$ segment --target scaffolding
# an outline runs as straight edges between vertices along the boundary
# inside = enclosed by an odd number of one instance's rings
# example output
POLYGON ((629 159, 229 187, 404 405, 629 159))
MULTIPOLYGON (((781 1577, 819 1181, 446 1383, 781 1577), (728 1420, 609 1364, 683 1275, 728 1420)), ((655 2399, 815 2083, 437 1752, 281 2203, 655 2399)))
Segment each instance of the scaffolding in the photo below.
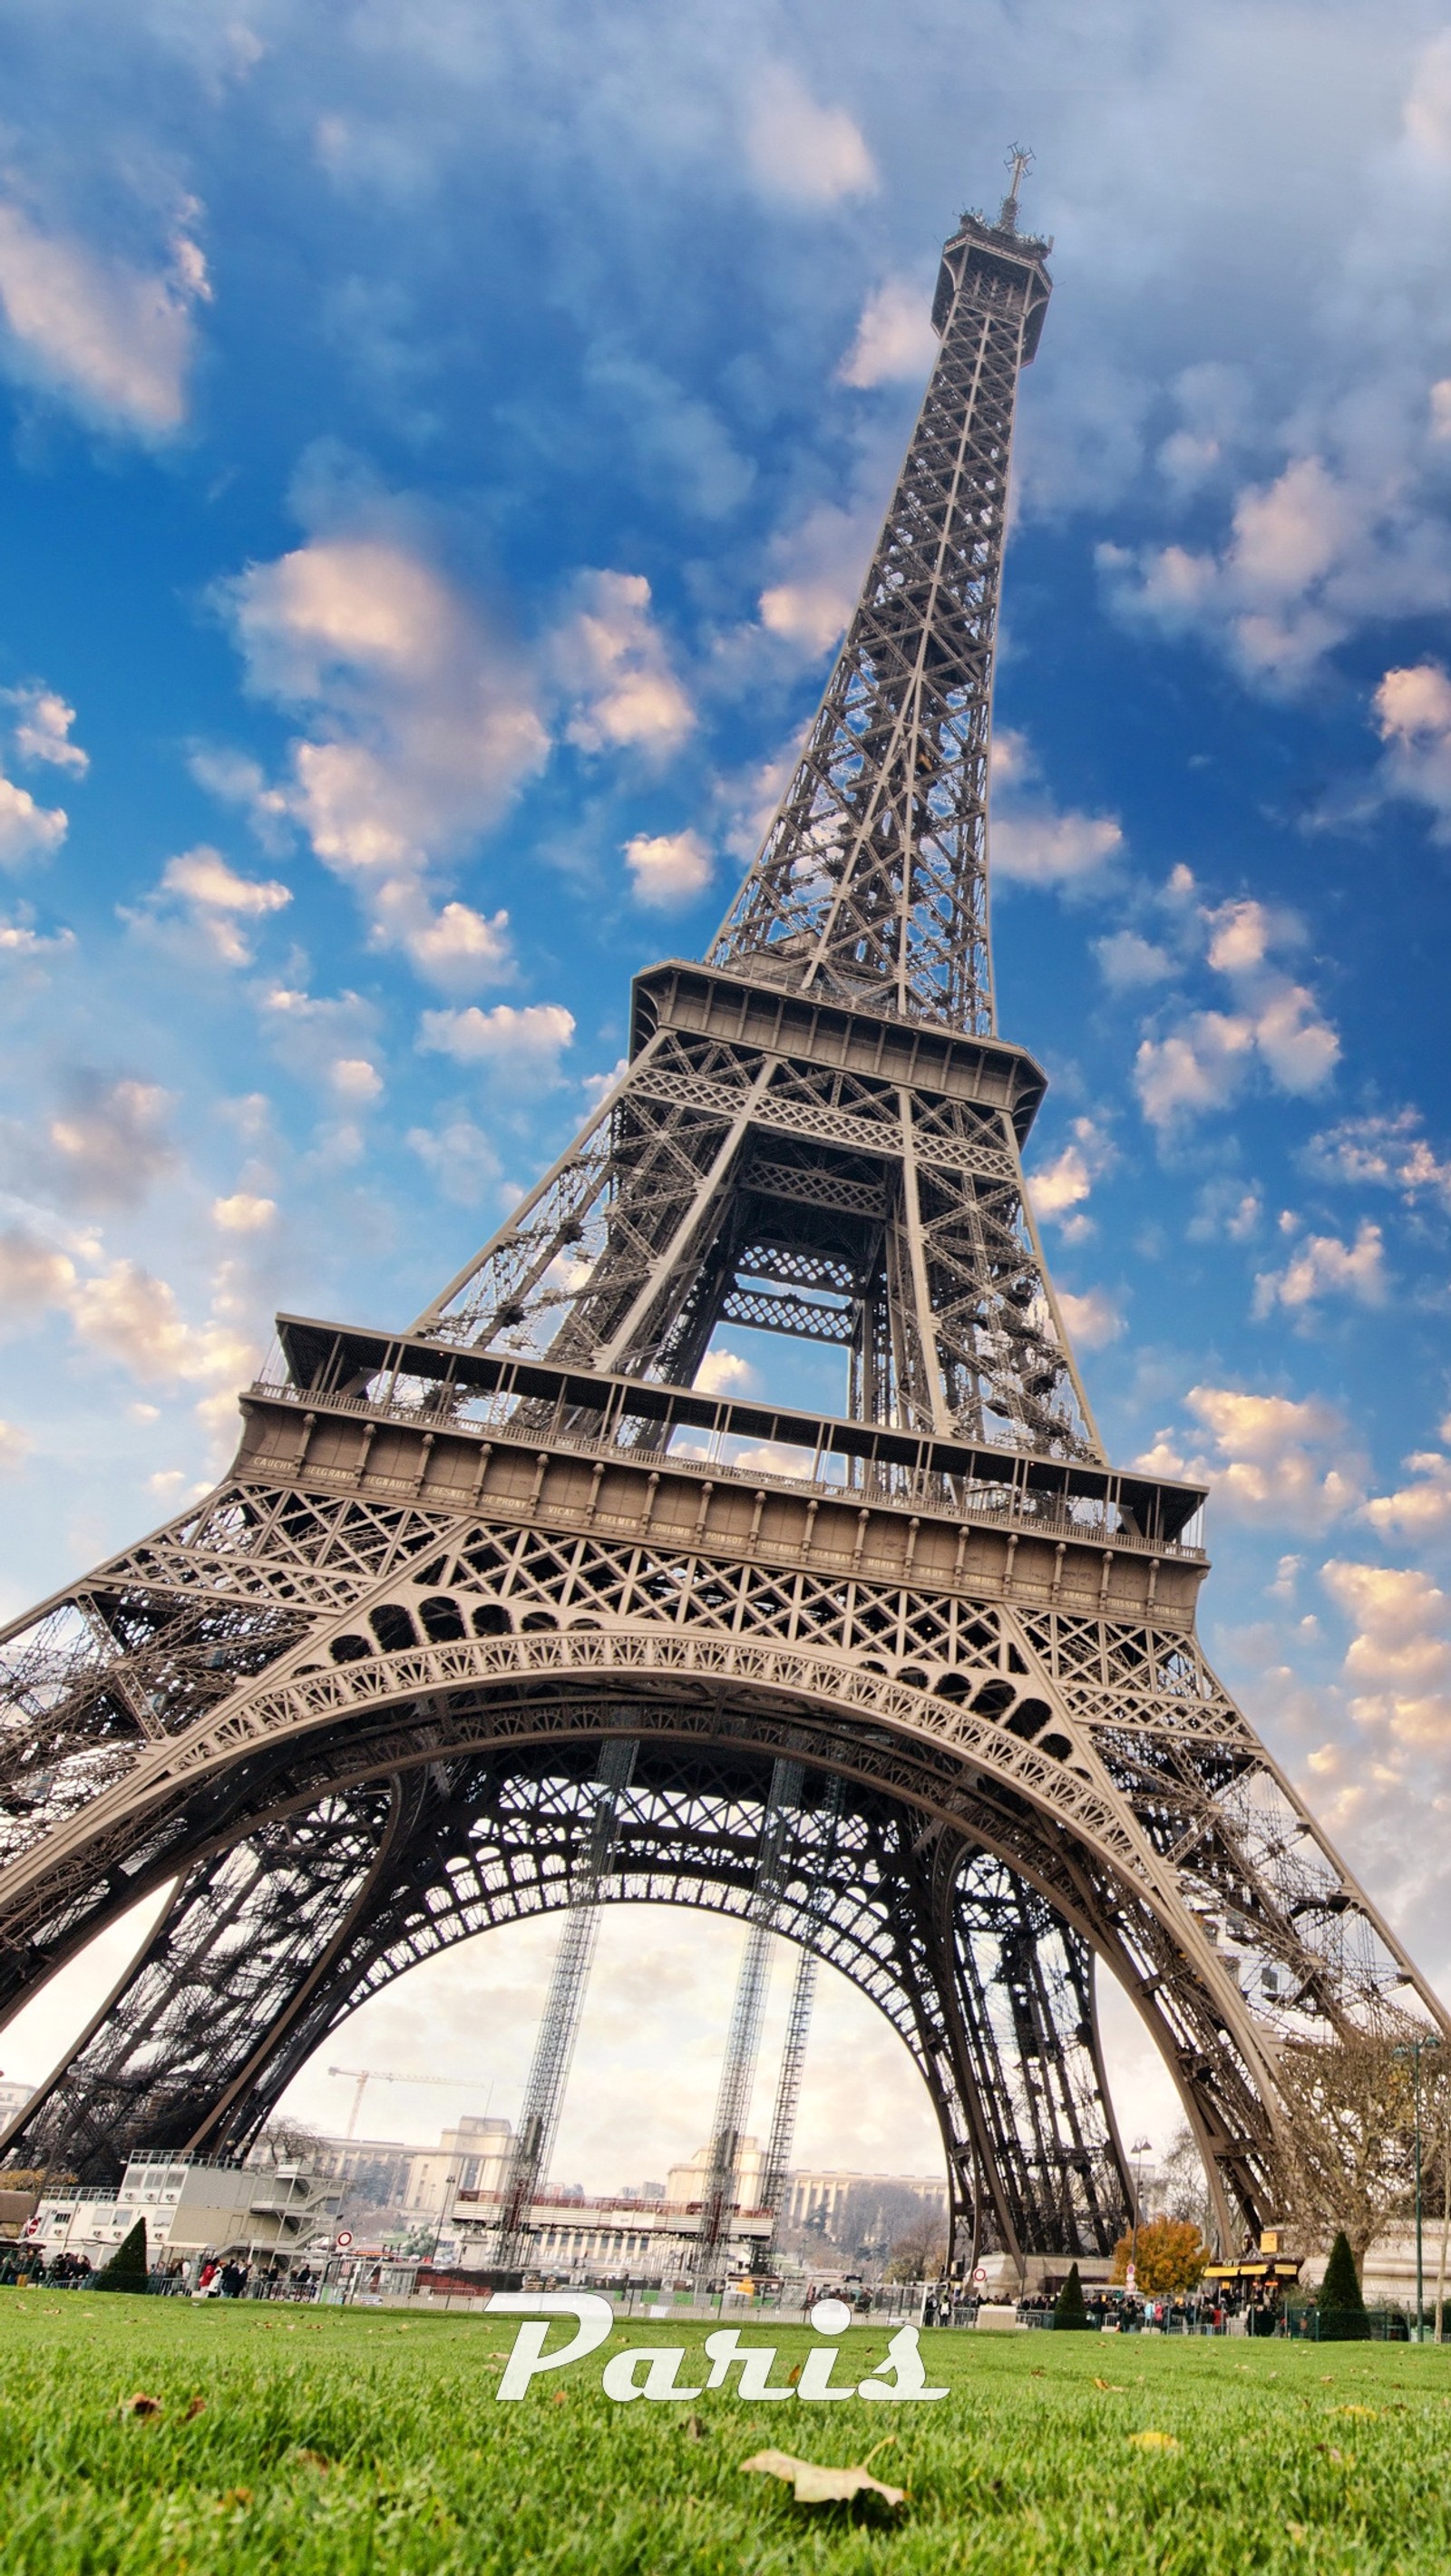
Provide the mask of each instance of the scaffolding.
POLYGON ((598 1938, 601 1915, 598 1899, 600 1884, 611 1868, 619 1829, 621 1799, 630 1784, 638 1751, 636 1739, 612 1738, 601 1746, 596 1773, 597 1795, 586 1849, 571 1881, 568 1914, 554 1962, 544 2010, 525 2087, 518 2126, 503 2179, 501 2214, 495 2261, 501 2273, 517 2272, 531 2231, 532 2208, 552 2154, 598 1938))
MULTIPOLYGON (((707 2281, 728 2235, 739 2197, 740 2152, 758 2065, 762 2021, 771 1973, 773 1934, 792 1843, 790 1817, 800 1805, 804 1773, 801 1762, 782 1758, 774 1763, 763 1823, 750 1908, 750 1922, 738 1976, 711 2133, 710 2158, 703 2194, 693 2264, 698 2285, 707 2281)), ((774 2155, 789 2156, 814 1980, 802 1978, 809 1962, 803 1960, 796 1985, 763 2185, 769 2183, 774 2155), (787 2077, 798 2020, 794 2078, 788 2088, 787 2077)), ((761 2199, 775 2213, 781 2194, 778 2180, 776 2202, 761 2199)))

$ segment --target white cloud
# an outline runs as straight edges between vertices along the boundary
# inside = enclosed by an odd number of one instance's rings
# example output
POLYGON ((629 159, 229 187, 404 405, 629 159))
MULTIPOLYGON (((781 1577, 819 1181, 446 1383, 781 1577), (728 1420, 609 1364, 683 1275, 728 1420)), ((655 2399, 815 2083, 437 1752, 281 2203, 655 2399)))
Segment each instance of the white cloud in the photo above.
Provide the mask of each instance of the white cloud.
POLYGON ((669 836, 635 835, 624 848, 636 900, 649 908, 674 909, 690 902, 711 884, 713 860, 699 834, 687 829, 669 836))
POLYGON ((1165 950, 1130 930, 1125 929, 1094 942, 1093 946, 1104 980, 1111 991, 1119 993, 1166 980, 1174 974, 1174 960, 1165 950))
POLYGON ((490 1138, 473 1122, 461 1114, 449 1119, 437 1130, 418 1128, 408 1131, 407 1143, 433 1175, 441 1194, 459 1205, 475 1208, 500 1181, 500 1163, 490 1138))
POLYGON ((1437 610, 1451 601, 1451 553, 1440 525, 1409 498, 1388 457, 1379 474, 1367 460, 1351 460, 1338 469, 1317 452, 1295 456, 1272 482, 1243 488, 1234 506, 1231 535, 1220 554, 1192 552, 1177 544, 1131 552, 1110 544, 1097 550, 1111 605, 1126 622, 1177 636, 1197 631, 1222 649, 1246 681, 1273 694, 1294 693, 1312 678, 1323 661, 1366 617, 1437 610))
POLYGON ((1237 901, 1198 915, 1207 938, 1206 963, 1232 985, 1237 1008, 1230 1013, 1214 1010, 1191 1013, 1163 1036, 1145 1035, 1136 1055, 1135 1083, 1146 1118, 1164 1132, 1229 1103, 1256 1069, 1282 1092, 1301 1097, 1325 1087, 1341 1054, 1338 1035, 1306 987, 1293 981, 1270 961, 1274 944, 1299 939, 1298 926, 1252 901, 1237 901))
POLYGON ((1322 1400, 1257 1395, 1234 1389, 1195 1386, 1183 1400, 1194 1427, 1186 1433, 1162 1432, 1139 1464, 1146 1469, 1205 1482, 1234 1517, 1254 1523, 1308 1530, 1320 1530, 1355 1507, 1364 1490, 1363 1464, 1349 1449, 1344 1421, 1322 1400), (1208 1435, 1208 1449, 1195 1447, 1208 1435))
POLYGON ((32 1452, 34 1444, 30 1435, 22 1429, 5 1421, 0 1421, 0 1474, 13 1474, 21 1469, 32 1452))
MULTIPOLYGON (((1451 1523, 1451 1456, 1435 1451, 1413 1453, 1403 1462, 1414 1480, 1395 1492, 1371 1498, 1363 1507, 1363 1518, 1380 1532, 1396 1532, 1412 1540, 1437 1538, 1451 1523)), ((1441 1438, 1451 1443, 1451 1416, 1441 1425, 1441 1438)))
POLYGON ((206 843, 170 859, 142 911, 131 918, 139 922, 185 924, 185 937, 199 945, 202 954, 227 967, 245 967, 253 962, 255 951, 241 925, 258 922, 286 907, 292 900, 291 890, 278 880, 255 880, 233 869, 218 850, 206 843))
POLYGON ((888 278, 873 292, 862 312, 852 347, 839 370, 840 380, 860 390, 901 381, 916 383, 925 379, 936 358, 938 344, 930 313, 930 298, 912 279, 888 278))
POLYGON ((1387 748, 1376 783, 1380 793, 1425 805, 1434 816, 1433 839, 1451 841, 1451 679, 1439 664, 1424 662, 1387 671, 1375 693, 1373 704, 1378 730, 1387 748))
POLYGON ((758 75, 748 111, 746 137, 748 161, 755 177, 766 193, 806 207, 829 207, 845 198, 876 189, 878 181, 871 155, 856 123, 843 108, 818 105, 793 71, 776 65, 758 75))
POLYGON ((269 1230, 278 1213, 274 1199, 244 1191, 240 1191, 217 1199, 212 1204, 212 1220, 224 1233, 251 1234, 269 1230))
POLYGON ((1278 1306, 1292 1312, 1303 1310, 1326 1296, 1347 1296, 1364 1305, 1382 1305, 1387 1293, 1383 1243, 1380 1227, 1363 1220, 1351 1245, 1333 1236, 1310 1235, 1298 1246, 1284 1270, 1256 1275, 1253 1313, 1262 1320, 1278 1306))
POLYGON ((1111 1165, 1114 1153, 1109 1140, 1093 1120, 1085 1116, 1073 1121, 1070 1139, 1053 1159, 1027 1175, 1032 1203, 1038 1219, 1063 1220, 1087 1201, 1094 1183, 1111 1165))
POLYGON ((1106 865, 1125 850, 1123 830, 1116 817, 1056 809, 1038 784, 1037 762, 1024 735, 1004 727, 994 741, 992 768, 993 804, 990 828, 990 858, 994 878, 1042 887, 1072 887, 1097 878, 1106 865))
POLYGON ((34 963, 42 958, 58 956, 76 947, 75 935, 67 927, 48 935, 36 932, 24 922, 0 922, 0 958, 9 957, 34 963))
POLYGON ((815 660, 835 648, 856 606, 863 575, 878 528, 881 504, 875 500, 871 505, 847 509, 833 503, 820 503, 796 526, 778 536, 771 549, 784 577, 763 589, 758 602, 761 624, 767 633, 815 660))
POLYGON ((497 820, 526 777, 542 767, 549 744, 528 665, 493 641, 475 610, 376 501, 369 511, 353 496, 364 523, 326 532, 272 563, 256 565, 218 589, 257 693, 307 715, 312 730, 290 746, 290 774, 278 788, 260 788, 248 763, 210 767, 214 784, 260 811, 264 830, 275 830, 280 812, 302 827, 319 859, 358 891, 378 945, 401 948, 423 974, 450 990, 506 973, 505 916, 487 918, 458 903, 434 910, 431 872, 497 820))
POLYGON ((422 1015, 418 1040, 420 1050, 444 1053, 460 1064, 483 1064, 518 1078, 553 1078, 561 1052, 572 1042, 576 1023, 568 1010, 558 1004, 537 1004, 517 1008, 501 1004, 487 1013, 475 1005, 466 1009, 427 1011, 422 1015))
POLYGON ((1100 1348, 1118 1337, 1124 1329, 1124 1319, 1111 1296, 1101 1288, 1079 1293, 1058 1289, 1057 1300, 1072 1340, 1086 1348, 1100 1348))
POLYGON ((67 1078, 60 1110, 47 1121, 35 1167, 50 1191, 68 1203, 91 1209, 136 1205, 176 1158, 165 1124, 174 1100, 163 1088, 128 1077, 110 1079, 81 1068, 67 1078))
POLYGON ((706 1353, 696 1374, 695 1385, 700 1391, 710 1395, 745 1396, 756 1391, 760 1383, 757 1370, 743 1356, 726 1348, 714 1348, 706 1353))
POLYGON ((69 818, 63 809, 40 807, 28 790, 0 774, 0 867, 16 867, 51 855, 65 838, 69 818))
POLYGON ((68 769, 83 776, 89 768, 89 755, 69 738, 77 713, 59 694, 40 683, 0 690, 0 702, 15 709, 11 730, 17 754, 24 760, 68 769))
POLYGON ((1429 1193, 1451 1211, 1451 1162, 1438 1161, 1427 1139, 1419 1133, 1420 1115, 1408 1107, 1400 1111, 1349 1120, 1312 1138, 1306 1154, 1312 1168, 1325 1178, 1349 1184, 1378 1186, 1398 1191, 1408 1205, 1429 1193))
POLYGON ((1357 1691, 1351 1702, 1351 1714, 1363 1725, 1386 1728, 1396 1741, 1419 1748, 1451 1746, 1451 1602, 1425 1572, 1334 1560, 1323 1568, 1322 1580, 1339 1607, 1357 1625, 1343 1663, 1347 1682, 1357 1691))
POLYGON ((689 696, 671 667, 666 644, 652 617, 650 583, 642 576, 595 570, 580 576, 575 587, 579 604, 556 638, 554 660, 562 682, 578 702, 567 727, 569 739, 585 751, 628 748, 658 759, 672 753, 695 726, 696 718, 689 696))
POLYGON ((0 1331, 11 1333, 25 1328, 45 1310, 65 1304, 76 1278, 75 1265, 69 1255, 41 1239, 25 1226, 14 1223, 0 1231, 0 1331))
POLYGON ((382 1077, 369 1059, 358 1057, 340 1057, 333 1060, 328 1070, 330 1086, 340 1101, 356 1107, 369 1105, 381 1097, 383 1086, 382 1077))
POLYGON ((58 396, 89 419, 151 441, 175 434, 186 417, 186 379, 193 352, 194 306, 209 295, 202 253, 184 230, 177 234, 169 271, 147 273, 115 258, 101 258, 77 241, 42 232, 15 203, 0 201, 0 307, 9 330, 9 372, 58 396))

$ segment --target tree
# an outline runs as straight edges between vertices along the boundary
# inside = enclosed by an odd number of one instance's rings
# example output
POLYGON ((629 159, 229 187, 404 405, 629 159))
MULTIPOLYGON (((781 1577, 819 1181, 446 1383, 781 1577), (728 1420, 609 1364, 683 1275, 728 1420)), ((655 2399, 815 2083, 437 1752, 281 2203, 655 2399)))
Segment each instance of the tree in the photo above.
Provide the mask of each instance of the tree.
POLYGON ((935 2278, 940 2272, 947 2250, 947 2235, 939 2215, 931 2209, 924 2209, 919 2219, 910 2225, 892 2244, 884 2278, 889 2282, 908 2282, 935 2278))
POLYGON ((97 2290, 145 2294, 148 2283, 147 2243, 144 2218, 138 2218, 126 2237, 96 2277, 94 2286, 97 2290))
POLYGON ((1075 2261, 1058 2294, 1053 2311, 1054 2330, 1088 2330, 1089 2322, 1077 2263, 1075 2261))
POLYGON ((1321 2339, 1362 2339, 1369 2335, 1369 2323, 1352 2250, 1344 2230, 1337 2232, 1317 2298, 1318 2329, 1321 2339))
POLYGON ((1149 2295, 1183 2293, 1197 2287, 1209 2257, 1198 2227, 1188 2221, 1161 2215, 1140 2225, 1136 2238, 1127 2232, 1114 2248, 1112 2278, 1117 2284, 1125 2281, 1130 2260, 1134 2260, 1137 2289, 1149 2295))
POLYGON ((1193 2223, 1208 2242, 1214 2218, 1213 2203, 1199 2145, 1187 2124, 1181 2124, 1171 2141, 1158 2177, 1157 2188, 1162 2195, 1164 2209, 1170 2218, 1193 2223))
POLYGON ((1368 2249, 1390 2222, 1405 2215, 1414 2189, 1413 2068, 1393 2035, 1352 2033, 1330 2042, 1291 2039, 1282 2046, 1278 2078, 1288 2117, 1286 2135, 1274 2159, 1276 2196, 1283 2226, 1312 2250, 1343 2231, 1358 2273, 1368 2249))

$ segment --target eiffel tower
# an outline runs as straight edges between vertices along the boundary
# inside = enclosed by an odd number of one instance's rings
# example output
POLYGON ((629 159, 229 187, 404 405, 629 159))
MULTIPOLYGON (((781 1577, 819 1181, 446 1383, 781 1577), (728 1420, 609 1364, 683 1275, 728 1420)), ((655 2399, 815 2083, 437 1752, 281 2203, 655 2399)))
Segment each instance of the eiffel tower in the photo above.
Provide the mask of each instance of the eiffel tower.
POLYGON ((966 215, 945 246, 933 314, 941 347, 854 618, 766 842, 704 963, 668 959, 635 979, 628 1070, 523 1206, 408 1329, 390 1333, 284 1314, 275 1363, 242 1395, 238 1457, 215 1493, 14 1625, 4 1641, 0 1978, 8 2010, 138 1901, 172 1890, 158 1926, 57 2075, 0 2142, 10 2160, 113 2179, 132 2146, 241 2152, 299 2069, 358 2004, 416 1964, 480 1929, 590 1899, 695 1906, 753 1922, 768 1831, 772 1929, 854 1981, 903 2037, 943 2135, 956 2255, 1103 2252, 1123 2227, 1130 2181, 1104 2075, 1095 1976, 1118 1978, 1162 2051, 1204 2161, 1224 2242, 1269 2218, 1286 2036, 1450 2023, 1199 1650, 1202 1488, 1108 1463, 1043 1258, 1019 1159, 1046 1084, 1032 1056, 996 1033, 988 923, 987 788, 992 677, 1015 400, 1048 306, 1047 244, 1019 230, 1016 171, 997 221, 966 215), (842 1354, 843 1408, 825 1413, 720 1390, 705 1358, 723 1323, 821 1344, 842 1354))

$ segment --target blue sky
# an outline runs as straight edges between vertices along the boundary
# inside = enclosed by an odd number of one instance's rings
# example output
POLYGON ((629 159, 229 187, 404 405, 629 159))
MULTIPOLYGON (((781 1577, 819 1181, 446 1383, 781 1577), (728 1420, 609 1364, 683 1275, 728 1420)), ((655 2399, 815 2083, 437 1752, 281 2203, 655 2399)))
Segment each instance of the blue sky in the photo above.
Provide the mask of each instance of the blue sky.
MULTIPOLYGON (((1109 1446, 1212 1482, 1207 1639, 1223 1671, 1431 1973, 1451 1988, 1445 1825, 1451 1810, 1451 1390, 1447 1361, 1451 1122, 1443 992, 1451 833, 1451 26, 1412 0, 1070 6, 727 0, 707 17, 640 0, 324 6, 53 0, 7 13, 0 154, 0 761, 0 956, 8 1034, 0 1109, 0 1442, 10 1611, 181 1504, 218 1472, 274 1306, 402 1322, 451 1274, 568 1134, 621 1051, 630 970, 704 945, 753 849, 783 757, 813 707, 921 392, 936 249, 963 204, 993 204, 1011 139, 1035 147, 1027 214, 1053 237, 1054 306, 1022 399, 999 690, 993 857, 1001 1023, 1053 1077, 1032 1155, 1039 1205, 1109 1446)), ((729 1980, 733 1935, 637 1924, 632 1958, 673 1962, 658 2062, 683 2067, 729 1980)), ((538 1988, 524 1934, 483 1967, 505 2108, 538 1988)), ((884 2048, 845 2004, 821 2044, 820 2152, 851 2122, 851 2052, 884 2048)), ((896 2122, 846 2162, 917 2152, 922 2122, 888 2055, 873 2059, 896 2122)), ((705 2044, 658 2155, 693 2144, 711 2089, 705 2044)), ((441 2046, 469 2020, 457 1962, 429 1988, 441 2046)), ((420 2065, 421 1988, 388 2039, 420 2065)), ((596 2135, 625 2100, 601 2047, 596 2135)))

